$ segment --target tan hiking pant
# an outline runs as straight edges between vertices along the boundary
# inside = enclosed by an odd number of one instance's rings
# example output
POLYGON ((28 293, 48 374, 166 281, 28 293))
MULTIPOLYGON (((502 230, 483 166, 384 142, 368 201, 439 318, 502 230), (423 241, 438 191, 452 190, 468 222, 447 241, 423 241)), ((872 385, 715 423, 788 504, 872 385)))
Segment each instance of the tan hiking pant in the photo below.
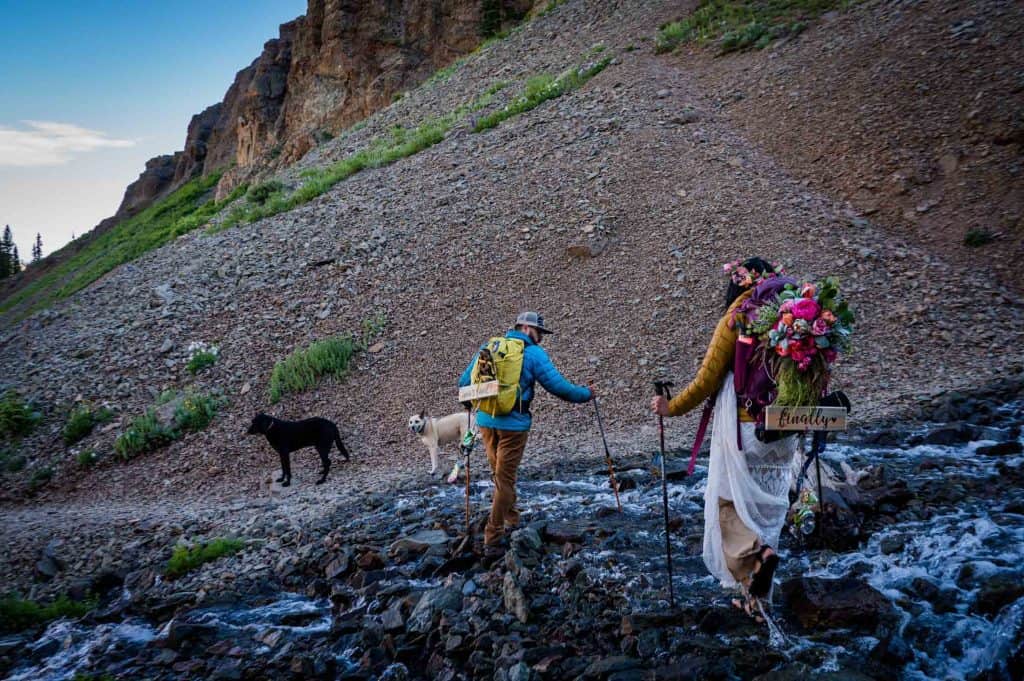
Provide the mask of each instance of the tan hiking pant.
POLYGON ((732 501, 719 498, 719 520, 722 537, 722 545, 727 567, 735 580, 745 586, 749 586, 751 573, 755 568, 758 561, 758 552, 761 547, 761 543, 757 535, 744 525, 737 513, 732 501))
POLYGON ((492 545, 498 543, 504 536, 505 528, 518 526, 519 514, 515 507, 517 497, 515 487, 517 470, 522 459, 529 431, 510 431, 481 427, 480 432, 492 473, 492 479, 495 486, 490 514, 485 530, 484 538, 485 544, 492 545))

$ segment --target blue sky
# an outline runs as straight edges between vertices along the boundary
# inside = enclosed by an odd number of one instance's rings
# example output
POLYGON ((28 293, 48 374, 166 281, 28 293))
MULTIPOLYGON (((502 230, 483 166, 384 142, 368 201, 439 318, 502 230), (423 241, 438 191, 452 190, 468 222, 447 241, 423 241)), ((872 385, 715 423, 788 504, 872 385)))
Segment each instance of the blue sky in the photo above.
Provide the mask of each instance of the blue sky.
POLYGON ((149 157, 182 149, 189 117, 221 99, 237 72, 258 56, 265 41, 278 35, 278 25, 305 13, 305 0, 227 0, 163 2, 43 2, 0 0, 0 226, 10 224, 23 259, 27 259, 37 231, 42 235, 45 253, 59 248, 75 234, 80 235, 116 210, 126 186, 137 178, 149 157))

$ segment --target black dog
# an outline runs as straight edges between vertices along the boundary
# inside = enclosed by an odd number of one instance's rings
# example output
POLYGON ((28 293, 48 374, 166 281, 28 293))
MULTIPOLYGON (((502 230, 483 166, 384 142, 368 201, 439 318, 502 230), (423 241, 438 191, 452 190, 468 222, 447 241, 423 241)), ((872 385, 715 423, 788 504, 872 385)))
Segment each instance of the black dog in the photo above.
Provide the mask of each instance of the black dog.
POLYGON ((255 416, 247 434, 264 434, 269 443, 280 456, 282 475, 276 480, 284 486, 289 486, 291 478, 290 459, 291 452, 310 446, 315 446, 320 456, 322 464, 322 473, 316 484, 321 484, 326 480, 330 467, 329 453, 333 444, 337 445, 346 462, 350 457, 341 440, 337 426, 332 422, 323 418, 311 418, 298 421, 288 421, 279 419, 261 413, 255 416))

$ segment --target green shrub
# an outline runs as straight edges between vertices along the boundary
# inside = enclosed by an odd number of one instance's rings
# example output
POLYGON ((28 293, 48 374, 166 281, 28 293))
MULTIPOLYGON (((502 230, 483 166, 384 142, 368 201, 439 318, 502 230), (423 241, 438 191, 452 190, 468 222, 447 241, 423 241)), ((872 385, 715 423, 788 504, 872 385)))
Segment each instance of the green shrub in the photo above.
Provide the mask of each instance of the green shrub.
POLYGON ((22 599, 15 594, 11 594, 0 599, 0 632, 15 633, 61 617, 79 618, 97 606, 97 601, 90 599, 82 601, 73 601, 63 594, 47 605, 43 605, 31 600, 22 599))
POLYGON ((964 243, 966 246, 974 248, 983 246, 995 241, 995 235, 986 230, 974 228, 967 232, 964 239, 964 243))
POLYGON ((18 455, 8 448, 2 448, 0 451, 0 472, 7 473, 13 473, 22 470, 26 464, 26 460, 24 456, 18 455))
POLYGON ((54 472, 52 468, 48 467, 44 467, 35 471, 30 478, 28 487, 30 493, 33 493, 45 486, 52 479, 54 472))
POLYGON ((567 92, 579 88, 591 78, 604 70, 611 61, 611 57, 606 57, 583 69, 573 68, 556 78, 548 74, 541 74, 528 79, 523 93, 503 108, 484 116, 477 120, 474 126, 474 132, 480 132, 495 127, 505 120, 535 108, 545 101, 558 97, 567 92))
POLYGON ((246 195, 247 200, 251 203, 258 205, 264 204, 272 195, 280 193, 284 190, 284 186, 282 182, 276 180, 272 180, 255 186, 249 189, 246 195))
POLYGON ((173 440, 174 436, 171 431, 160 424, 156 417, 155 411, 151 407, 144 415, 134 418, 127 430, 116 439, 114 447, 116 454, 124 460, 128 460, 140 454, 162 447, 173 440))
POLYGON ((81 403, 70 412, 62 433, 65 444, 70 445, 75 444, 91 433, 96 425, 110 421, 113 416, 113 412, 103 406, 98 409, 87 403, 81 403))
POLYGON ((41 419, 41 414, 37 411, 14 389, 8 389, 0 399, 0 438, 11 440, 21 437, 30 433, 41 419))
POLYGON ((207 427, 224 403, 225 399, 214 395, 202 395, 188 390, 184 394, 166 390, 158 398, 156 403, 157 407, 176 401, 172 424, 168 426, 161 423, 157 416, 155 407, 149 408, 144 415, 134 418, 128 429, 117 438, 114 445, 115 451, 123 460, 128 460, 140 454, 157 449, 190 432, 196 432, 207 427))
POLYGON ((828 11, 848 6, 857 0, 704 0, 692 14, 684 19, 663 25, 655 36, 655 51, 661 53, 671 51, 683 43, 694 42, 702 45, 717 40, 722 53, 753 48, 762 49, 778 38, 800 34, 806 27, 806 21, 815 18, 828 11))
POLYGON ((315 386, 323 376, 343 376, 347 371, 352 357, 359 348, 355 339, 349 335, 314 342, 305 348, 295 350, 286 358, 276 363, 272 372, 269 389, 271 403, 277 403, 284 394, 301 392, 315 386))
POLYGON ((215 364, 218 358, 218 354, 215 350, 199 350, 193 353, 187 364, 187 369, 193 376, 204 369, 215 364))
POLYGON ((175 411, 174 419, 176 433, 197 432, 206 428, 213 419, 219 409, 223 404, 223 400, 215 396, 198 394, 187 392, 182 398, 175 411))
POLYGON ((218 538, 208 543, 198 544, 190 548, 183 545, 178 545, 173 549, 172 558, 168 561, 165 571, 165 575, 170 578, 177 578, 199 567, 204 564, 241 551, 245 545, 241 539, 233 538, 218 538))
POLYGON ((76 460, 79 465, 83 467, 90 467, 96 463, 99 457, 95 450, 89 449, 81 452, 76 456, 76 460))

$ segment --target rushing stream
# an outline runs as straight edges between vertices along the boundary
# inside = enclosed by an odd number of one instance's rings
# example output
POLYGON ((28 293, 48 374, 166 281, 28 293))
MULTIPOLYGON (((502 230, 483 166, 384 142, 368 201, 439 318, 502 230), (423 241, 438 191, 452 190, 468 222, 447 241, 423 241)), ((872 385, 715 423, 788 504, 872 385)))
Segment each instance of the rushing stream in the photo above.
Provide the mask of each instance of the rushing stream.
MULTIPOLYGON (((892 512, 852 551, 807 550, 784 532, 777 584, 796 577, 859 577, 890 601, 896 616, 896 632, 909 651, 903 654, 902 679, 934 679, 1010 678, 1020 674, 1005 667, 1024 637, 1024 596, 1005 602, 984 600, 1000 593, 997 577, 1021 580, 1024 557, 1024 489, 985 483, 1024 464, 1024 454, 994 456, 978 452, 995 441, 982 440, 950 446, 872 447, 843 443, 830 445, 824 460, 837 468, 842 460, 856 469, 883 463, 888 473, 931 495, 928 505, 916 500, 900 513, 892 512), (953 501, 946 503, 935 490, 951 492, 953 501)), ((149 622, 138 619, 91 625, 66 621, 54 622, 27 648, 23 663, 10 673, 13 680, 69 679, 85 669, 117 675, 131 669, 133 654, 150 646, 162 646, 184 626, 217 631, 227 654, 270 658, 281 654, 281 642, 336 635, 338 613, 329 600, 284 592, 268 602, 200 608, 180 613, 171 621, 149 622)), ((632 612, 656 612, 668 609, 660 483, 644 467, 620 471, 622 515, 614 511, 615 501, 605 475, 586 475, 569 480, 522 480, 518 487, 524 525, 544 521, 577 528, 584 538, 575 557, 594 581, 622 594, 632 612)), ((674 593, 682 607, 731 607, 699 557, 705 469, 699 466, 697 475, 668 483, 671 515, 683 524, 673 532, 674 593)), ((810 632, 793 625, 777 587, 774 611, 754 645, 770 645, 784 660, 801 661, 816 669, 841 669, 845 661, 868 655, 880 641, 869 632, 838 629, 810 632)), ((403 496, 352 523, 394 525, 396 516, 432 508, 461 509, 463 487, 439 485, 432 493, 403 496)), ((387 593, 390 588, 419 591, 440 585, 440 578, 415 579, 410 571, 379 583, 377 593, 387 593)), ((337 674, 356 668, 359 649, 341 646, 336 652, 337 674)), ((472 486, 472 507, 483 510, 489 502, 491 483, 479 479, 472 486)), ((1020 403, 1003 407, 1002 418, 1015 429, 1022 411, 1020 403)), ((378 611, 384 600, 366 598, 351 604, 349 610, 378 611)))

